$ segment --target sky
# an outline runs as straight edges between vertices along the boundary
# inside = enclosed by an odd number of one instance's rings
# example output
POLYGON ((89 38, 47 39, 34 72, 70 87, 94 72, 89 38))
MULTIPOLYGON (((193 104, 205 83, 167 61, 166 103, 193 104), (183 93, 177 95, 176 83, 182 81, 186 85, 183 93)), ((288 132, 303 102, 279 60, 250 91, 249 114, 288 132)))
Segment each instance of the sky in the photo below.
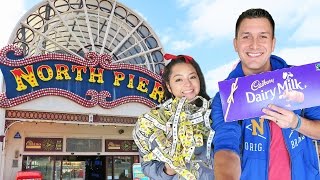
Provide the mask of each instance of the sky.
MULTIPOLYGON (((262 8, 268 10, 275 20, 276 26, 275 34, 276 38, 276 47, 273 53, 285 59, 289 64, 296 65, 306 64, 320 61, 320 1, 316 0, 240 0, 160 0, 156 1, 144 0, 117 0, 134 11, 144 18, 159 38, 163 46, 166 53, 191 55, 198 62, 205 76, 207 88, 207 91, 211 97, 218 91, 218 82, 224 80, 232 68, 234 64, 238 62, 238 56, 233 48, 234 29, 237 18, 244 11, 250 8, 262 8)), ((39 0, 10 0, 1 2, 0 11, 0 21, 2 24, 0 31, 0 47, 4 47, 7 43, 10 36, 15 26, 26 12, 41 1, 39 0)))

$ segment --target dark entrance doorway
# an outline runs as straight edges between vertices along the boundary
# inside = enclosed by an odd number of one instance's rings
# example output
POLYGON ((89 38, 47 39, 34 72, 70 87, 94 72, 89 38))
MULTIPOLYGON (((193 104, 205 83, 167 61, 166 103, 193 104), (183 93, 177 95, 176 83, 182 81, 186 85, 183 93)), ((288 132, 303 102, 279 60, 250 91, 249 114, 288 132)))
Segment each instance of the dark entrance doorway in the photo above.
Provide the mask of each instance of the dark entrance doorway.
POLYGON ((93 157, 86 157, 85 160, 85 167, 86 171, 85 176, 85 180, 104 180, 105 178, 105 157, 95 156, 91 156, 93 157))
POLYGON ((100 180, 104 180, 106 176, 106 165, 105 156, 24 156, 24 158, 22 170, 37 170, 41 171, 45 180, 100 180))

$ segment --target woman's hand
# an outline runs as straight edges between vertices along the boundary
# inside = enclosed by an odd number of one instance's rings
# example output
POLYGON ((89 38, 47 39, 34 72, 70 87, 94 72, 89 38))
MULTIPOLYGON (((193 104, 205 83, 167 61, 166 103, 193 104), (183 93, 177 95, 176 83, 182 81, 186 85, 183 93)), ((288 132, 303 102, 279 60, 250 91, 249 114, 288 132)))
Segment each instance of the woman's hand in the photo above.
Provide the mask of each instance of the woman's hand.
POLYGON ((176 174, 175 170, 170 167, 167 163, 165 163, 164 170, 164 171, 166 174, 171 176, 176 174))

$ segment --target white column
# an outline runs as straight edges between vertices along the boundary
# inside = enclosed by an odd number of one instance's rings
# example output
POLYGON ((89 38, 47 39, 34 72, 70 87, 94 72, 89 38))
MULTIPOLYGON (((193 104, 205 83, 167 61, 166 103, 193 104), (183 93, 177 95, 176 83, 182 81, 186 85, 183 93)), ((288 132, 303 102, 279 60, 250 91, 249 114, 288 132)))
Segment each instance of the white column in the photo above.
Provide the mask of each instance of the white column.
MULTIPOLYGON (((0 160, 0 179, 3 179, 4 175, 4 170, 5 154, 5 150, 3 146, 4 144, 4 142, 0 142, 0 155, 1 153, 0 160)), ((5 123, 5 110, 4 108, 0 108, 0 136, 3 135, 4 135, 5 123)), ((5 91, 4 86, 4 78, 2 73, 0 69, 0 93, 3 93, 5 91)))

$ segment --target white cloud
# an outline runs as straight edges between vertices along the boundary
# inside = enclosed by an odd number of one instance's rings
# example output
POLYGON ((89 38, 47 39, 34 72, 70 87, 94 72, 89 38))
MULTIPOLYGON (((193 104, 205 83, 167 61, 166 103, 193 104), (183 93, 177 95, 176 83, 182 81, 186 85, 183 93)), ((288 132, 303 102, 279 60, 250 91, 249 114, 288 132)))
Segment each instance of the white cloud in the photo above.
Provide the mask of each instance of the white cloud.
POLYGON ((232 0, 218 0, 214 1, 202 0, 198 0, 196 5, 195 4, 189 8, 190 22, 193 32, 197 39, 202 39, 207 38, 214 39, 218 38, 220 39, 229 36, 233 37, 235 25, 236 20, 241 13, 242 12, 250 8, 263 8, 269 11, 273 17, 276 23, 277 29, 283 28, 287 29, 299 22, 303 19, 311 8, 313 8, 316 2, 311 0, 307 1, 293 0, 284 0, 280 1, 276 0, 263 1, 249 0, 236 1, 232 0))
POLYGON ((183 41, 173 41, 171 44, 172 47, 171 48, 172 50, 177 51, 183 51, 191 47, 192 45, 193 44, 185 40, 181 40, 183 41))
POLYGON ((161 43, 164 45, 169 43, 171 38, 170 36, 166 35, 161 36, 160 34, 161 43))
MULTIPOLYGON (((319 3, 313 0, 307 0, 303 1, 299 0, 271 0, 267 1, 247 0, 236 1, 232 0, 199 0, 195 1, 191 0, 176 0, 177 4, 182 8, 186 9, 188 16, 183 18, 185 25, 181 31, 188 36, 182 37, 185 39, 190 37, 191 34, 193 43, 186 47, 190 48, 196 46, 201 45, 202 42, 207 41, 214 41, 216 44, 219 41, 233 38, 234 35, 235 23, 239 15, 244 11, 250 8, 263 8, 269 11, 275 20, 276 26, 276 31, 285 30, 291 30, 307 16, 310 10, 319 3)), ((171 39, 175 39, 173 36, 171 39)), ((169 43, 171 47, 171 42, 169 42, 169 43)))
POLYGON ((223 80, 226 79, 229 74, 238 62, 238 60, 236 60, 229 63, 209 71, 204 74, 207 88, 207 91, 211 98, 212 98, 219 89, 218 86, 218 82, 223 80))
POLYGON ((197 1, 191 0, 178 0, 178 5, 182 7, 187 7, 185 6, 194 5, 192 4, 197 3, 197 1))
POLYGON ((316 62, 320 62, 320 53, 319 55, 320 50, 320 46, 314 46, 312 47, 304 47, 290 48, 286 48, 281 50, 276 54, 278 55, 285 60, 286 60, 287 63, 293 65, 300 65, 312 63, 316 62))
POLYGON ((11 33, 21 17, 24 13, 25 12, 24 7, 24 1, 22 0, 11 0, 7 1, 3 1, 1 2, 0 11, 0 21, 2 25, 1 29, 0 38, 0 46, 1 48, 8 44, 7 43, 11 34, 11 33))
POLYGON ((143 16, 145 15, 136 9, 130 9, 134 11, 133 12, 139 15, 144 21, 148 22, 148 20, 146 16, 143 16))
POLYGON ((173 39, 172 35, 174 30, 172 27, 168 27, 166 28, 160 32, 159 33, 156 29, 156 33, 160 39, 161 42, 164 47, 169 46, 173 40, 173 39))
POLYGON ((291 38, 291 40, 306 42, 319 41, 320 39, 320 35, 319 31, 320 27, 319 21, 320 17, 320 14, 314 16, 308 17, 303 21, 300 27, 298 27, 298 28, 291 38))

